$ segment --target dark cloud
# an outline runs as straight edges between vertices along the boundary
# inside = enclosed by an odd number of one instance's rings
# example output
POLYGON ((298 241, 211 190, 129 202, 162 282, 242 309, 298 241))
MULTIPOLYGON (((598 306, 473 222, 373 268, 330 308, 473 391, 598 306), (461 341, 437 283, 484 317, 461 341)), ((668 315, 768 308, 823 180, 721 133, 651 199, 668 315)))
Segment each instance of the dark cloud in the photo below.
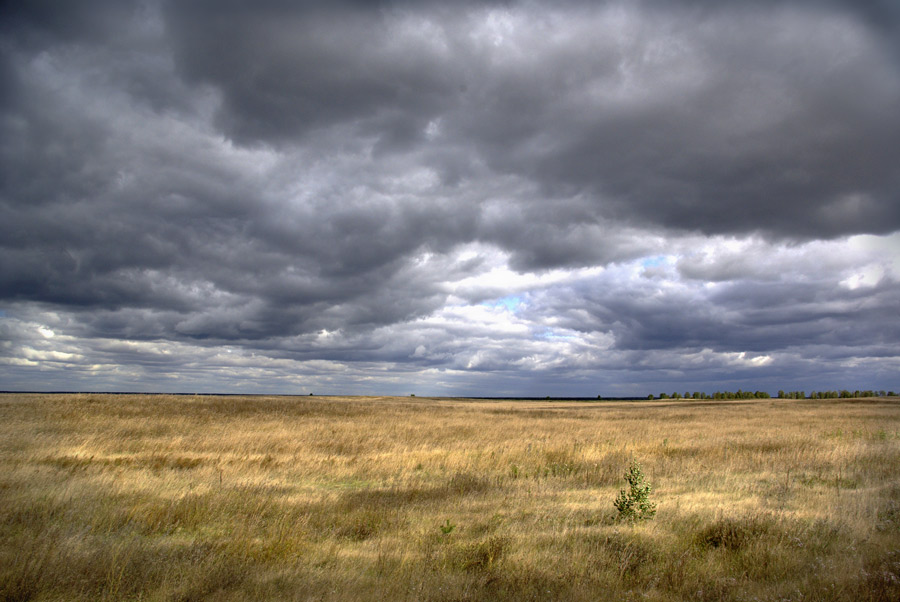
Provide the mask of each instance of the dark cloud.
MULTIPOLYGON (((811 238, 865 232, 891 232, 900 225, 897 172, 891 159, 898 153, 900 94, 898 64, 867 25, 876 13, 890 24, 890 8, 874 2, 849 13, 837 4, 782 6, 773 3, 752 9, 683 10, 680 6, 569 3, 551 10, 524 3, 493 11, 473 5, 459 14, 395 4, 377 11, 325 10, 231 5, 211 18, 202 5, 171 5, 168 13, 180 69, 191 80, 212 85, 223 95, 217 123, 236 140, 249 143, 295 143, 310 131, 340 125, 361 140, 374 139, 376 152, 408 152, 443 143, 477 157, 494 170, 534 182, 544 196, 581 199, 584 213, 709 233, 763 231, 780 237, 811 238), (423 132, 438 121, 442 135, 430 143, 423 132)), ((566 228, 584 221, 561 216, 552 227, 566 228)), ((559 256, 537 252, 536 267, 559 256)))
POLYGON ((102 382, 176 388, 191 379, 244 390, 297 384, 297 372, 319 386, 398 386, 414 381, 447 393, 489 386, 511 393, 553 386, 584 392, 597 380, 623 388, 647 382, 711 382, 723 372, 733 379, 786 377, 791 369, 838 374, 859 357, 873 358, 870 373, 884 380, 895 362, 898 257, 900 121, 900 11, 894 2, 559 2, 336 2, 6 2, 0 8, 0 313, 2 378, 23 388, 38 375, 102 382))
POLYGON ((434 46, 431 36, 443 33, 440 24, 406 24, 401 16, 341 3, 320 9, 280 2, 252 6, 242 3, 169 3, 166 13, 180 72, 190 81, 212 85, 223 95, 217 123, 238 142, 294 143, 309 131, 347 122, 358 136, 376 136, 382 146, 406 146, 417 141, 431 116, 438 114, 457 91, 460 64, 434 46))
POLYGON ((61 3, 50 0, 7 0, 0 7, 0 27, 5 35, 30 47, 44 48, 64 44, 108 42, 113 33, 136 8, 136 3, 111 0, 93 0, 61 3))

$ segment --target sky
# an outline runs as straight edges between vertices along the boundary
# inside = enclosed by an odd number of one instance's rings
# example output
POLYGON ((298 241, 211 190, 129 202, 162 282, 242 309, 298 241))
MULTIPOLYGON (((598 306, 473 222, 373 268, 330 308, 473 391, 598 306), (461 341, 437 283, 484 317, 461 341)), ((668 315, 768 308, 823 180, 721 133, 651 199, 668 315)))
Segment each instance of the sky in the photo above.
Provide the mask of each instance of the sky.
POLYGON ((900 389, 900 4, 894 0, 703 1, 246 1, 16 0, 0 3, 0 390, 28 390, 520 396, 619 396, 718 390, 900 389))

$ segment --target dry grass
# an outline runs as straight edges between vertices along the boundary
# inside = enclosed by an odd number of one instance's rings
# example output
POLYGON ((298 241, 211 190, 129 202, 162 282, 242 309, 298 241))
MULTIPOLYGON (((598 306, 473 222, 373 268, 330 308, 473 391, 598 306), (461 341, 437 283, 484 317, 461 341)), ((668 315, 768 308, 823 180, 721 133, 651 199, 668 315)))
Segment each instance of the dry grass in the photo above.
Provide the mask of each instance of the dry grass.
POLYGON ((0 397, 0 600, 605 600, 900 600, 900 404, 897 399, 790 401, 592 403, 455 401, 417 398, 207 397, 9 394, 0 397), (631 458, 641 461, 660 509, 655 520, 634 526, 617 522, 612 504, 631 458))

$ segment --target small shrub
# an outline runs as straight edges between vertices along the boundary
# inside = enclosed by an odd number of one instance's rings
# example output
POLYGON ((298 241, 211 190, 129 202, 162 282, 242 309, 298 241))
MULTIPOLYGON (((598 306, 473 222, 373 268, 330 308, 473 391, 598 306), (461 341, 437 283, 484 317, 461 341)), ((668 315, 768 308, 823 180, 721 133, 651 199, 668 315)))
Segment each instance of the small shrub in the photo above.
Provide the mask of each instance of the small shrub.
POLYGON ((650 502, 649 497, 653 487, 646 481, 640 464, 633 460, 624 477, 629 486, 628 490, 621 490, 614 503, 615 507, 618 511, 618 519, 632 521, 652 519, 656 512, 656 503, 650 502))

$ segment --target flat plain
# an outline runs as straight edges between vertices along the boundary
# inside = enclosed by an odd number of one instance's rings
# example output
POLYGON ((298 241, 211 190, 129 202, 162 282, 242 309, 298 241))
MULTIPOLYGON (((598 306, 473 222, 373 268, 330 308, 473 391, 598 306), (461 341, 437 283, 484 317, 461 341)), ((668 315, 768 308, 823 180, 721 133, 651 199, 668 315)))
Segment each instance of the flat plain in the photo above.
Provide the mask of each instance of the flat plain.
POLYGON ((615 402, 501 401, 372 397, 293 397, 54 394, 0 394, 0 600, 748 600, 900 600, 900 401, 896 398, 820 400, 670 401, 615 402), (619 521, 613 503, 632 460, 641 463, 658 509, 652 521, 619 521))

